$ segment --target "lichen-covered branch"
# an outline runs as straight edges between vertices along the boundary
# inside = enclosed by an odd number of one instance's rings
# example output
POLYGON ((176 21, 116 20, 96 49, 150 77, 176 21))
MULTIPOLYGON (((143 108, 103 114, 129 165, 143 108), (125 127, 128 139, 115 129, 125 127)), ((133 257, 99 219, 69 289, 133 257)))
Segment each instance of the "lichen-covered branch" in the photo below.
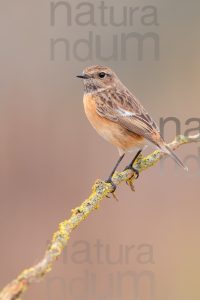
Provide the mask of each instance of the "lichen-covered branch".
MULTIPOLYGON (((78 207, 72 210, 71 215, 68 220, 64 220, 59 226, 58 230, 54 234, 51 242, 49 245, 43 258, 39 263, 28 269, 23 271, 18 277, 7 285, 0 293, 0 300, 15 300, 20 299, 22 295, 31 284, 43 278, 47 273, 51 271, 54 261, 60 256, 70 237, 71 232, 84 220, 86 219, 91 212, 98 208, 102 200, 112 192, 112 185, 98 179, 93 186, 91 195, 78 207)), ((145 157, 140 157, 133 166, 140 172, 156 164, 165 154, 158 151, 156 151, 145 157)), ((171 149, 176 150, 180 145, 196 142, 200 142, 200 134, 188 137, 182 135, 177 137, 169 146, 171 149)), ((131 186, 134 179, 130 181, 130 178, 134 175, 130 169, 122 172, 116 172, 113 177, 113 183, 117 186, 123 182, 129 182, 131 186)))

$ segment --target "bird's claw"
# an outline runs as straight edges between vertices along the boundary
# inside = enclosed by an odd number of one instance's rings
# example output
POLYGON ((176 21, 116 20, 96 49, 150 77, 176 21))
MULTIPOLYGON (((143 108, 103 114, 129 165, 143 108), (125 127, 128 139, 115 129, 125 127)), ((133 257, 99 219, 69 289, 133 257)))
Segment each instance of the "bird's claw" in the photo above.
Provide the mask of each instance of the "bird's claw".
POLYGON ((126 181, 126 184, 130 187, 133 192, 135 192, 135 189, 132 178, 134 177, 132 177, 126 181))
MULTIPOLYGON (((117 187, 116 184, 115 185, 110 177, 109 179, 104 182, 109 183, 110 183, 112 187, 112 191, 111 191, 113 198, 117 201, 119 201, 115 193, 117 187)), ((109 198, 111 197, 107 196, 105 197, 109 198)))
POLYGON ((131 165, 128 165, 124 170, 124 171, 129 170, 133 171, 133 176, 129 179, 132 179, 134 177, 136 179, 138 179, 139 175, 139 171, 131 165))
POLYGON ((105 182, 111 184, 112 188, 112 193, 114 193, 117 187, 115 183, 114 185, 114 181, 113 183, 112 178, 108 178, 105 182))
POLYGON ((126 181, 126 184, 129 185, 132 191, 136 191, 135 190, 133 183, 133 179, 137 179, 139 176, 139 171, 131 165, 129 165, 123 170, 126 171, 124 170, 129 170, 133 171, 133 175, 126 181))

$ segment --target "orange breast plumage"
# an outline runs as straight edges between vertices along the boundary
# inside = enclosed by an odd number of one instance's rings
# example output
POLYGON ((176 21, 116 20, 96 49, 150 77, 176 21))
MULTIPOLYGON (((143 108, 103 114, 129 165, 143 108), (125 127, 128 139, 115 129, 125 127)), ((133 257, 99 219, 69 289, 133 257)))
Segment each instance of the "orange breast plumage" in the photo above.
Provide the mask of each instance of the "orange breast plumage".
POLYGON ((126 151, 129 151, 135 148, 141 147, 144 143, 144 138, 124 128, 116 122, 114 122, 98 115, 97 111, 96 110, 96 103, 95 99, 98 95, 90 94, 85 94, 83 100, 85 112, 87 117, 91 124, 98 133, 106 140, 118 148, 120 154, 126 151))

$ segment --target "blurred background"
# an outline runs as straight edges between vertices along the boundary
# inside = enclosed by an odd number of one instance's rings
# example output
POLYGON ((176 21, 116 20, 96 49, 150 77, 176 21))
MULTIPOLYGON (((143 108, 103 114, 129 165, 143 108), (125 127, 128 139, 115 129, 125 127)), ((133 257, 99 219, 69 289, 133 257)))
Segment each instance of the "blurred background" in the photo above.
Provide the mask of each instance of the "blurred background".
MULTIPOLYGON (((104 20, 102 15, 103 7, 102 1, 64 1, 55 7, 59 1, 24 1, 1 1, 0 34, 1 39, 0 56, 0 205, 0 287, 4 286, 24 269, 41 260, 48 243, 59 222, 70 216, 70 210, 80 204, 89 194, 96 178, 103 179, 107 177, 118 157, 117 151, 98 136, 85 117, 82 104, 83 86, 76 77, 87 65, 100 64, 111 66, 127 86, 133 91, 158 123, 162 118, 175 117, 183 134, 189 129, 192 135, 199 131, 200 65, 199 11, 200 2, 183 0, 153 1, 105 1, 104 20), (150 34, 142 46, 143 54, 134 35, 141 35, 150 34), (128 41, 125 56, 120 55, 125 44, 122 35, 134 34, 128 41), (82 41, 92 37, 89 44, 82 41)), ((117 190, 118 202, 111 198, 104 200, 99 210, 95 212, 73 233, 63 256, 56 262, 52 271, 43 281, 30 287, 24 299, 114 300, 127 299, 197 300, 200 296, 199 284, 200 252, 199 228, 200 224, 199 211, 200 143, 181 147, 176 153, 187 163, 190 170, 188 174, 175 166, 173 160, 167 159, 162 168, 160 164, 143 173, 135 185, 135 194, 124 184, 117 190)), ((168 122, 165 126, 164 134, 166 141, 172 141, 176 133, 175 122, 168 122)), ((124 166, 132 156, 128 155, 124 166)))

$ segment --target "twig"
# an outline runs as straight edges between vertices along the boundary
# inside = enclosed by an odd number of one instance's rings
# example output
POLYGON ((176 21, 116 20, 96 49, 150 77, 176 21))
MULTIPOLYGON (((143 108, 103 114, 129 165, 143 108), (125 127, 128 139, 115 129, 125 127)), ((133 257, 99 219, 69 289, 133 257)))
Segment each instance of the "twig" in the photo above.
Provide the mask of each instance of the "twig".
MULTIPOLYGON (((23 271, 18 277, 7 285, 0 293, 0 300, 19 300, 22 295, 32 283, 36 282, 44 277, 47 273, 51 271, 54 261, 60 256, 70 237, 71 232, 84 220, 86 219, 91 212, 98 208, 102 200, 112 192, 112 185, 98 179, 93 186, 91 195, 78 207, 72 210, 70 218, 60 223, 57 232, 54 233, 51 243, 49 245, 43 258, 39 263, 28 269, 23 271)), ((156 151, 145 157, 140 157, 133 166, 140 172, 143 171, 150 167, 154 166, 165 154, 158 151, 156 151)), ((173 142, 168 145, 171 149, 176 150, 180 146, 184 144, 200 142, 200 134, 187 137, 182 135, 177 137, 173 142)), ((130 178, 134 175, 130 169, 122 172, 116 172, 113 177, 113 181, 116 186, 125 181, 130 183, 130 178)))

